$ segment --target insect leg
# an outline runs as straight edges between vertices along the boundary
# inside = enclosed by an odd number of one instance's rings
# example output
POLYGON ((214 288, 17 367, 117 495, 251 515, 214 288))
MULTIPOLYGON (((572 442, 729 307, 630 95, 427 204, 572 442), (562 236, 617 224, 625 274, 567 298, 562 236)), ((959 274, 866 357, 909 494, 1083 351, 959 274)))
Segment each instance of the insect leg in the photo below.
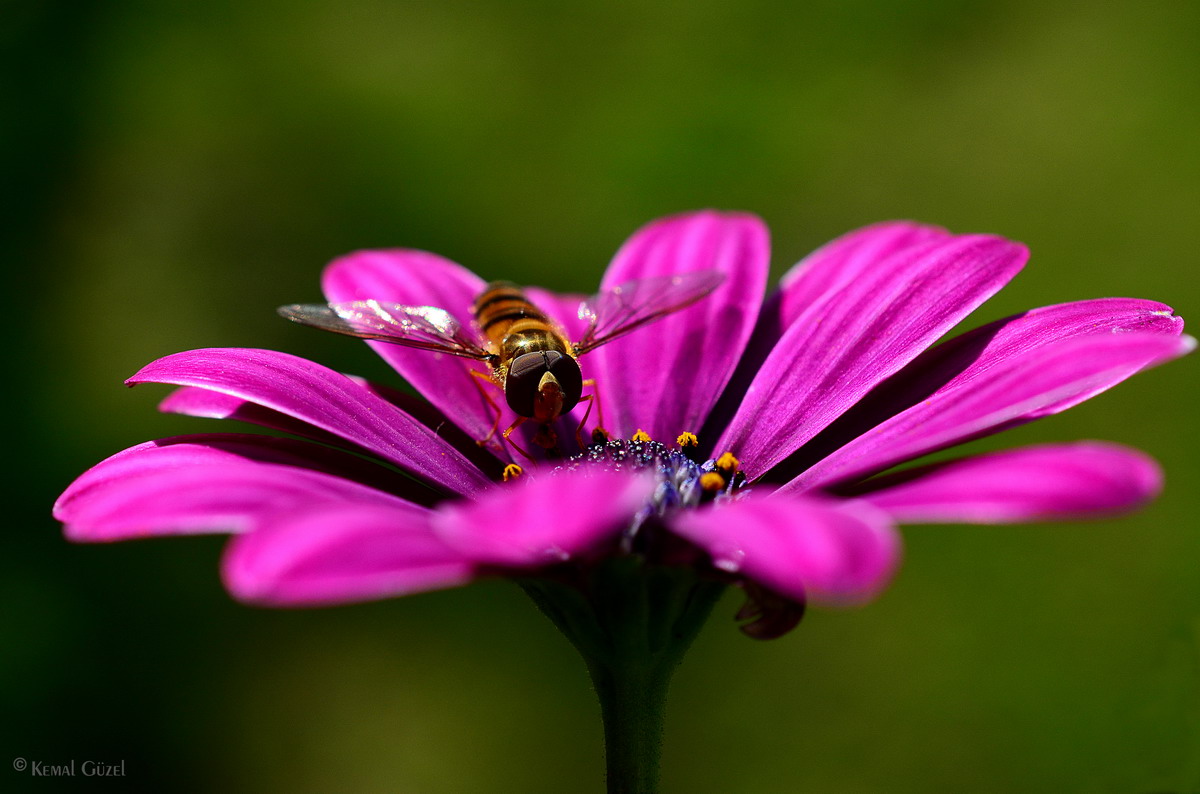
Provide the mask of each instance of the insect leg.
MULTIPOLYGON (((497 433, 502 415, 502 410, 489 392, 480 384, 476 382, 481 394, 495 412, 494 420, 491 428, 487 435, 482 439, 477 440, 476 444, 485 448, 497 433)), ((474 369, 467 370, 472 377, 494 387, 498 387, 494 381, 484 373, 474 369)), ((499 443, 497 448, 503 453, 503 444, 499 443)))
POLYGON ((502 435, 504 440, 509 444, 519 453, 532 463, 536 463, 535 459, 514 442, 510 437, 511 433, 522 424, 527 421, 527 417, 518 416, 516 420, 504 431, 502 435))
POLYGON ((582 431, 585 424, 589 417, 594 401, 594 394, 583 397, 578 402, 587 402, 588 406, 576 429, 575 436, 580 452, 584 451, 586 448, 582 438, 582 431))
MULTIPOLYGON (((596 382, 594 378, 589 378, 582 382, 583 386, 588 386, 592 387, 593 391, 591 395, 583 399, 593 400, 596 406, 598 422, 597 426, 593 432, 593 443, 602 443, 610 440, 610 435, 604 426, 602 403, 598 390, 596 390, 596 382)), ((584 422, 587 418, 587 413, 585 413, 584 422)), ((580 429, 582 429, 583 423, 581 420, 580 429)), ((591 407, 589 404, 588 413, 591 407)))

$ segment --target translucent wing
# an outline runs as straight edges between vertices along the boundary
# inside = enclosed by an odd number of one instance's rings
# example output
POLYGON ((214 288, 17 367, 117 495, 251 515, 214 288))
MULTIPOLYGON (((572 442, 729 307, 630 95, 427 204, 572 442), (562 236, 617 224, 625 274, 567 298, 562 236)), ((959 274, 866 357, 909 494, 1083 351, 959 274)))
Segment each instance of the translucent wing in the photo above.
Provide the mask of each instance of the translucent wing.
POLYGON ((576 355, 580 355, 638 328, 689 306, 707 296, 723 282, 725 275, 718 271, 706 270, 674 275, 653 277, 627 282, 589 298, 579 308, 579 318, 590 323, 583 337, 574 345, 576 355))
POLYGON ((442 309, 429 306, 413 306, 369 300, 329 304, 297 304, 280 307, 277 311, 281 316, 298 323, 337 333, 365 339, 376 340, 473 359, 489 361, 496 357, 482 348, 449 313, 442 309))

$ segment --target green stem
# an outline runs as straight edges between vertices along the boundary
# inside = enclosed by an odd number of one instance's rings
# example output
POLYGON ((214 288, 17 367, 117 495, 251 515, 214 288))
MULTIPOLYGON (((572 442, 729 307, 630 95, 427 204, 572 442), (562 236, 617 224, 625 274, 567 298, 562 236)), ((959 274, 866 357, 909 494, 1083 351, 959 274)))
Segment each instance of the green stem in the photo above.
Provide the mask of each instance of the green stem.
POLYGON ((606 749, 608 794, 652 794, 657 791, 666 697, 672 674, 725 588, 723 584, 699 579, 693 570, 647 563, 637 556, 607 560, 571 584, 546 580, 527 580, 521 584, 541 609, 569 639, 585 659, 601 707, 606 749))
POLYGON ((590 670, 594 687, 600 702, 604 727, 607 789, 610 794, 652 794, 657 791, 659 775, 666 695, 672 670, 659 671, 611 668, 595 664, 590 670))

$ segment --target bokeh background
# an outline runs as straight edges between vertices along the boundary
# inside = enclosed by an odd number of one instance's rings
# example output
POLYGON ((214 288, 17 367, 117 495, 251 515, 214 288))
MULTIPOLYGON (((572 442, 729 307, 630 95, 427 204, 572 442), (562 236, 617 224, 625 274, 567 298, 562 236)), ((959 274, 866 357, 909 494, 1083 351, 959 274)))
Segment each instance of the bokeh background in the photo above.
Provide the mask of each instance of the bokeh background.
MULTIPOLYGON (((320 267, 353 248, 405 245, 444 253, 484 275, 588 292, 624 236, 652 217, 707 206, 759 212, 772 227, 775 276, 822 242, 857 226, 896 216, 1014 237, 1033 247, 1031 265, 967 324, 1069 299, 1115 295, 1160 298, 1186 317, 1200 317, 1196 234, 1200 224, 1200 5, 1190 2, 1090 4, 1059 0, 990 2, 548 2, 41 2, 4 2, 2 147, 9 368, 9 515, 0 562, 0 789, 31 785, 8 760, 125 760, 128 787, 160 790, 484 792, 601 791, 602 757, 598 716, 581 662, 517 589, 502 581, 389 602, 313 611, 266 611, 231 603, 217 579, 219 537, 90 546, 68 545, 48 513, 55 495, 92 462, 143 439, 219 429, 216 423, 155 413, 165 388, 120 386, 140 365, 174 350, 247 345, 285 350, 384 381, 394 377, 362 344, 291 327, 273 315, 276 304, 317 299, 320 267)), ((814 611, 797 632, 769 644, 743 638, 730 619, 738 598, 724 600, 674 681, 664 759, 664 790, 684 792, 1135 792, 1200 790, 1200 467, 1194 359, 1144 374, 1069 413, 973 446, 977 449, 1098 436, 1151 451, 1169 472, 1166 495, 1138 516, 1081 525, 908 528, 905 567, 881 600, 859 611, 814 611)))

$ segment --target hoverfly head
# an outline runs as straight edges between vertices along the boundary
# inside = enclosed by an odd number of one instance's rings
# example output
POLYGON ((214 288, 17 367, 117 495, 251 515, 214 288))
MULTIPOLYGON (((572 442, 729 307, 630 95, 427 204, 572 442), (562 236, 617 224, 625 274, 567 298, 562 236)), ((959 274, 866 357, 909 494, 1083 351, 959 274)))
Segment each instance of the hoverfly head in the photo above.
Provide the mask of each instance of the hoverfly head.
POLYGON ((521 416, 532 418, 542 423, 548 423, 573 409, 582 395, 582 374, 575 359, 558 351, 537 351, 522 354, 513 359, 509 366, 504 388, 507 402, 514 412, 521 416))

